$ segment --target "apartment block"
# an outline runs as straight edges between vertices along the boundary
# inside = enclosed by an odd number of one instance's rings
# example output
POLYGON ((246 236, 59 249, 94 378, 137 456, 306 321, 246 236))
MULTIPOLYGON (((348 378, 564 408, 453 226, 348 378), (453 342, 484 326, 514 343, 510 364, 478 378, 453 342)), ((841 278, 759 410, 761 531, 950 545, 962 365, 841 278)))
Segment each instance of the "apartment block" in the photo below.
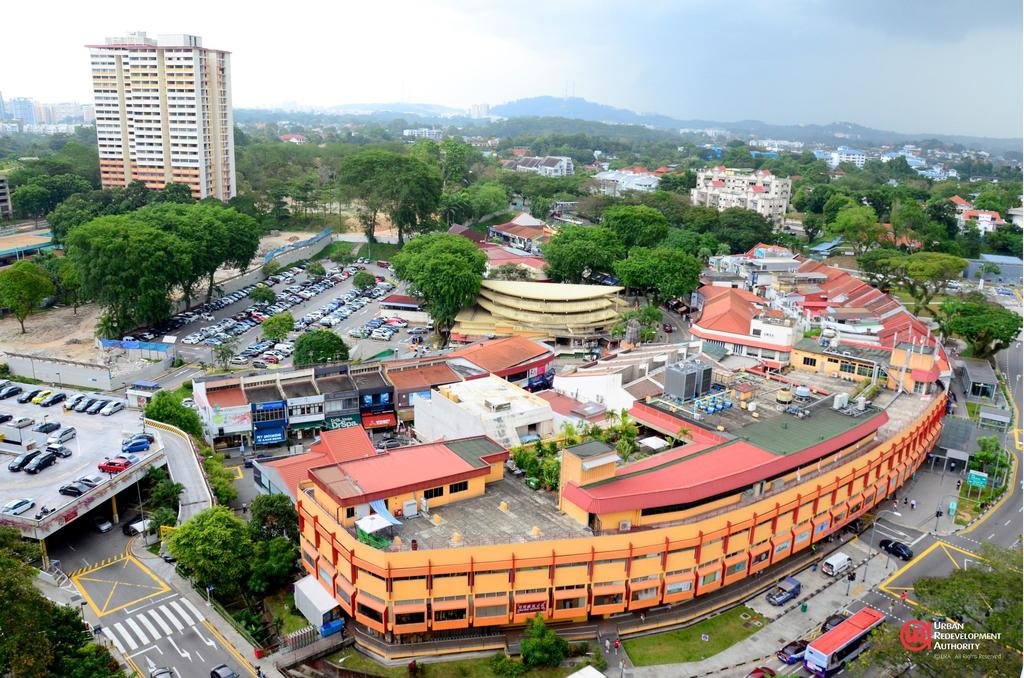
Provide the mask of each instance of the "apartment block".
POLYGON ((197 200, 211 196, 225 201, 236 195, 230 56, 226 51, 204 48, 200 37, 189 35, 161 35, 154 39, 141 32, 134 32, 122 37, 107 38, 104 44, 89 45, 95 106, 95 119, 103 187, 123 186, 139 180, 156 190, 171 182, 188 184, 197 200))
POLYGON ((13 212, 8 181, 6 176, 0 175, 0 219, 5 219, 13 217, 13 212))
POLYGON ((729 208, 738 207, 754 211, 776 223, 780 223, 788 209, 792 186, 790 179, 777 177, 767 170, 754 171, 717 166, 711 169, 698 171, 696 188, 691 189, 691 202, 695 205, 713 207, 721 211, 729 208))

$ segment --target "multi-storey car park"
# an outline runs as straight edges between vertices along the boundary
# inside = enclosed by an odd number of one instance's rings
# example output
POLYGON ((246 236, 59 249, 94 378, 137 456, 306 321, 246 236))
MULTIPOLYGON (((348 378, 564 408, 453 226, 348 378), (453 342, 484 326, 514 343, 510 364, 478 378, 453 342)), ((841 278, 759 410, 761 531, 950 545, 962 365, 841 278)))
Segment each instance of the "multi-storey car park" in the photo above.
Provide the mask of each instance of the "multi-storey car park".
MULTIPOLYGON (((613 448, 592 441, 564 449, 557 495, 533 491, 507 470, 508 451, 487 437, 437 441, 374 455, 337 453, 288 463, 288 476, 300 516, 302 565, 336 600, 341 610, 367 629, 397 640, 452 630, 520 624, 539 612, 545 619, 581 621, 693 599, 753 575, 829 537, 890 496, 915 472, 939 437, 946 394, 883 391, 872 403, 833 397, 843 387, 806 389, 795 404, 772 394, 786 386, 768 379, 722 392, 738 406, 720 411, 661 396, 636 402, 630 413, 635 421, 653 431, 683 440, 676 448, 620 466, 613 448)), ((352 429, 339 435, 366 435, 352 429)))

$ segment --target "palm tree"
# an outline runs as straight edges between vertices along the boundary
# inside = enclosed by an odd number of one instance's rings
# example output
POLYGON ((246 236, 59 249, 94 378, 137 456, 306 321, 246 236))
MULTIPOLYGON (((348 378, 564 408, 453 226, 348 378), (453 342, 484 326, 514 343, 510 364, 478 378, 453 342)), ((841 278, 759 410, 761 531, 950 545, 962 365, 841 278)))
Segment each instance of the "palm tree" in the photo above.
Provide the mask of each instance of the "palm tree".
POLYGON ((568 422, 563 423, 561 430, 563 441, 566 446, 570 446, 577 443, 579 434, 576 428, 572 423, 567 421, 568 422))
POLYGON ((685 426, 681 426, 676 433, 672 436, 670 436, 670 446, 674 447, 680 442, 686 438, 690 437, 691 432, 689 428, 685 426))
POLYGON ((635 443, 631 440, 625 437, 621 437, 615 445, 615 448, 617 453, 624 463, 627 462, 630 455, 635 449, 635 443))

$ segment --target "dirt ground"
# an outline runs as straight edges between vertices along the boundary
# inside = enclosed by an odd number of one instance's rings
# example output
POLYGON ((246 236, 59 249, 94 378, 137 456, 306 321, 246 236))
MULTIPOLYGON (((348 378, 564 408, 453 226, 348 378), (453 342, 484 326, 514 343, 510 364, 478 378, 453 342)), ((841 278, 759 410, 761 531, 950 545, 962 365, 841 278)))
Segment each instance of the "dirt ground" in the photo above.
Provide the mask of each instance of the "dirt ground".
MULTIPOLYGON (((95 327, 101 312, 97 305, 89 304, 79 308, 77 316, 71 308, 60 308, 50 309, 31 316, 26 320, 26 334, 22 335, 16 318, 7 317, 0 320, 0 352, 10 351, 32 355, 47 356, 94 364, 110 364, 117 370, 132 368, 122 358, 114 363, 108 363, 115 357, 98 350, 95 341, 95 327)), ((306 231, 286 231, 274 236, 267 236, 263 238, 250 270, 260 268, 263 263, 263 255, 277 247, 311 237, 313 233, 306 231)), ((220 269, 214 279, 221 281, 238 275, 240 271, 231 269, 220 269)))

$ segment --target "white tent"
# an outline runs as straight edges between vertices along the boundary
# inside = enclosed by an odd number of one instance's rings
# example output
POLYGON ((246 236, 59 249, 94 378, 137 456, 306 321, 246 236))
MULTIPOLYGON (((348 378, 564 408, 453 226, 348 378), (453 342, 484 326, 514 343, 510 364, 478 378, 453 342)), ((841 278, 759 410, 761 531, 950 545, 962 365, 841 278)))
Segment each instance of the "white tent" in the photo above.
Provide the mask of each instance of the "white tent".
POLYGON ((653 451, 659 451, 668 446, 668 442, 660 437, 652 436, 640 440, 639 444, 653 451))
POLYGON ((374 513, 359 519, 356 522, 357 527, 367 534, 373 534, 391 526, 391 523, 382 516, 378 514, 374 513))

